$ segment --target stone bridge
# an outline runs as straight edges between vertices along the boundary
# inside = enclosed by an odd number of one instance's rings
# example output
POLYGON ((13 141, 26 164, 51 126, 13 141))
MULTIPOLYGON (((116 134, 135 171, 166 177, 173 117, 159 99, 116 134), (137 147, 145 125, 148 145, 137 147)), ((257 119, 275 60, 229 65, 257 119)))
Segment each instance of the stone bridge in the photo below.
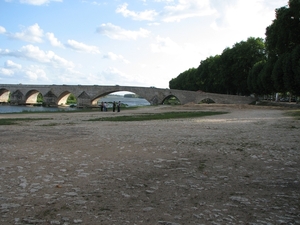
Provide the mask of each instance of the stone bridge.
POLYGON ((163 104, 165 100, 171 97, 175 97, 179 100, 181 104, 191 103, 189 102, 198 103, 209 98, 216 103, 225 104, 248 104, 256 100, 252 97, 248 97, 232 95, 228 95, 200 92, 189 91, 170 89, 164 89, 148 87, 120 86, 80 85, 34 85, 12 84, 0 84, 0 102, 10 102, 10 104, 15 105, 35 104, 37 101, 37 97, 39 93, 43 96, 44 103, 48 106, 56 106, 65 104, 70 94, 72 94, 77 98, 77 107, 88 107, 97 106, 97 103, 100 98, 112 93, 120 91, 132 92, 144 98, 152 105, 163 104))

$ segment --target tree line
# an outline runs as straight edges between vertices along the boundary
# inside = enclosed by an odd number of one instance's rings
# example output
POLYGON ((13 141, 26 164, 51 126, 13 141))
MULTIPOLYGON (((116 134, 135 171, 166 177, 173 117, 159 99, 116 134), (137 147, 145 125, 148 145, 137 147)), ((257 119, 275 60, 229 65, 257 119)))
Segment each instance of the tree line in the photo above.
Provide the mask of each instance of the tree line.
POLYGON ((197 91, 199 90, 207 92, 226 94, 248 95, 254 93, 258 95, 266 95, 276 93, 288 93, 299 96, 300 94, 300 0, 289 0, 288 5, 275 10, 276 16, 271 25, 266 28, 266 39, 250 37, 246 40, 235 44, 230 48, 225 48, 220 55, 211 56, 201 61, 198 68, 190 68, 169 81, 169 88, 174 89, 197 91))

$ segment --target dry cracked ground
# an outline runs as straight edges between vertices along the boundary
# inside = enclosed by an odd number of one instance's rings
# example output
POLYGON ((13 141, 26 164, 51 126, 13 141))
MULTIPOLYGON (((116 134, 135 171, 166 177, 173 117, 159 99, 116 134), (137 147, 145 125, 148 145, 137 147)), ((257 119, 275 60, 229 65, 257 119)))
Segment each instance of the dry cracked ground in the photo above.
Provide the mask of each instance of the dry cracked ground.
POLYGON ((118 115, 109 112, 30 114, 1 114, 0 118, 17 117, 51 118, 51 120, 19 121, 17 125, 0 126, 0 225, 21 224, 101 224, 105 225, 120 224, 182 225, 187 224, 290 224, 300 224, 300 121, 286 114, 286 110, 277 107, 206 105, 207 106, 150 107, 134 110, 121 111, 120 115, 130 115, 181 110, 226 111, 226 114, 197 118, 161 120, 134 122, 92 122, 87 119, 118 115))

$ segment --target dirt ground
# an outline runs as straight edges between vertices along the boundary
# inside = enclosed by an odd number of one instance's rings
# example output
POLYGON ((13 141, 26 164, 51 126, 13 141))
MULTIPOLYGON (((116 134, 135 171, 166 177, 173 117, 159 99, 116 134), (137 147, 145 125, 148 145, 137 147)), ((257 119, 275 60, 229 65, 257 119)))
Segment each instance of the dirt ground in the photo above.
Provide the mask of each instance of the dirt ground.
POLYGON ((0 126, 0 225, 21 224, 75 224, 102 225, 147 224, 155 225, 220 224, 300 224, 300 121, 288 116, 283 108, 271 107, 238 105, 187 105, 175 107, 162 106, 122 111, 118 114, 111 112, 30 114, 0 114, 0 118, 36 117, 41 118, 51 118, 51 120, 21 121, 18 125, 0 126), (91 122, 86 119, 108 116, 154 113, 176 110, 226 111, 226 114, 197 118, 147 121, 137 122, 91 122))

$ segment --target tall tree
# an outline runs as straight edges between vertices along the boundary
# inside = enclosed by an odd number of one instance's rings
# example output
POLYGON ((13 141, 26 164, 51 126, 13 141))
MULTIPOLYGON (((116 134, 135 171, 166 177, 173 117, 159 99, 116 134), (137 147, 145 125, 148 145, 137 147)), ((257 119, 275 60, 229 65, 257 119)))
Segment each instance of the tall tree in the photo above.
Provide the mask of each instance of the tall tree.
POLYGON ((265 94, 264 91, 263 82, 262 84, 261 74, 266 63, 266 62, 264 59, 263 61, 257 62, 252 68, 249 73, 247 82, 248 86, 248 89, 252 92, 250 93, 255 93, 259 95, 261 94, 265 94))
POLYGON ((300 83, 296 76, 298 76, 296 67, 299 62, 297 59, 297 51, 299 51, 300 39, 300 0, 290 0, 287 6, 276 9, 276 17, 272 24, 266 28, 266 48, 268 56, 268 61, 275 62, 272 72, 272 78, 274 82, 274 86, 277 92, 287 91, 292 92, 297 92, 300 88, 300 83))

